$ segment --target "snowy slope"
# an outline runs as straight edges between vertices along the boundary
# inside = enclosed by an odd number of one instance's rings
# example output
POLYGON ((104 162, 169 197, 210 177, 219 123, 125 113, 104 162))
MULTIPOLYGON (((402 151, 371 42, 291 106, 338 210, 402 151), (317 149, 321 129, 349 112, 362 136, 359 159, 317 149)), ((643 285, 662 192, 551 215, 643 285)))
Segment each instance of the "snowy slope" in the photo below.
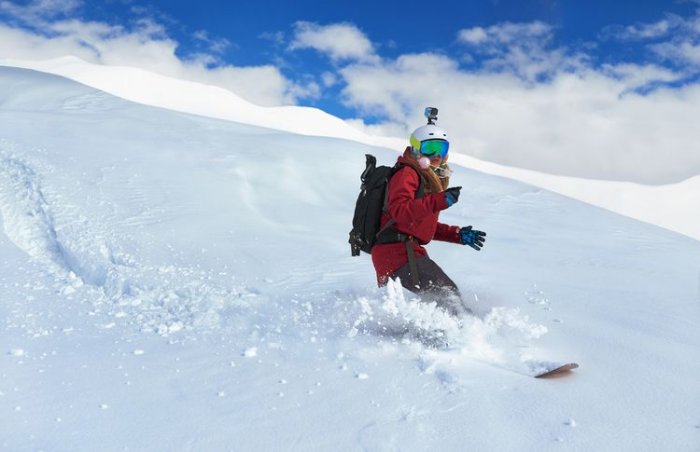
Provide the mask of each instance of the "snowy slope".
MULTIPOLYGON (((40 61, 0 60, 0 65, 28 68, 63 76, 131 101, 183 112, 308 135, 341 138, 396 150, 403 149, 407 139, 373 136, 363 133, 344 121, 313 108, 291 106, 267 108, 255 105, 242 99, 234 93, 217 87, 163 76, 137 68, 92 64, 74 57, 67 57, 40 61)), ((647 186, 623 182, 580 179, 560 176, 504 166, 476 159, 459 153, 466 144, 454 140, 452 148, 452 162, 490 174, 511 178, 552 191, 699 239, 700 235, 700 216, 693 213, 700 210, 700 176, 671 185, 647 186)), ((527 152, 514 148, 511 152, 527 152)))
POLYGON ((393 146, 395 140, 369 136, 352 127, 344 121, 315 108, 291 106, 275 107, 261 107, 245 100, 231 91, 214 86, 165 76, 138 68, 122 66, 108 66, 89 63, 72 55, 60 58, 45 60, 22 60, 0 59, 1 65, 31 69, 62 76, 122 98, 147 105, 160 107, 183 112, 308 135, 337 137, 372 144, 393 146))
POLYGON ((555 175, 513 167, 505 167, 487 162, 476 162, 470 157, 457 154, 450 159, 457 164, 491 174, 506 177, 564 195, 635 219, 653 224, 700 240, 700 201, 700 175, 673 184, 657 185, 646 185, 629 182, 585 179, 555 175))
POLYGON ((0 333, 0 445, 6 450, 671 450, 696 450, 700 444, 700 355, 700 242, 514 181, 456 167, 453 183, 465 186, 460 202, 440 217, 449 224, 474 224, 490 234, 480 254, 465 246, 431 243, 429 252, 459 284, 480 317, 468 320, 462 329, 438 311, 395 288, 375 289, 370 259, 349 257, 347 233, 366 151, 390 164, 397 153, 339 139, 304 136, 138 105, 55 76, 4 67, 0 72, 0 314, 4 320, 0 333), (577 361, 583 366, 569 379, 542 381, 529 377, 541 361, 577 361), (446 330, 453 348, 439 351, 423 345, 413 333, 446 330))

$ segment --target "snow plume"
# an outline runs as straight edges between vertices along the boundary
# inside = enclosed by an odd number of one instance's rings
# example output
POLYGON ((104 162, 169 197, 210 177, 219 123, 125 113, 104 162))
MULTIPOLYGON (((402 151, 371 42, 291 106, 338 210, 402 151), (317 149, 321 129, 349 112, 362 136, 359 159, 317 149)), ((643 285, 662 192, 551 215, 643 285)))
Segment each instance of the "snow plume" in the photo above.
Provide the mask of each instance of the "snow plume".
POLYGON ((408 298, 399 281, 390 280, 385 293, 381 298, 361 297, 355 301, 359 311, 347 335, 354 338, 359 334, 366 334, 409 343, 415 341, 435 350, 451 349, 457 351, 462 358, 476 360, 513 369, 520 369, 522 362, 531 358, 522 356, 517 351, 519 346, 526 346, 548 332, 545 326, 531 323, 527 315, 522 315, 517 308, 495 307, 482 318, 471 316, 459 320, 451 316, 433 302, 429 304, 412 294, 408 298))
POLYGON ((459 330, 459 322, 433 303, 425 303, 416 298, 407 299, 399 281, 392 280, 388 283, 386 292, 379 300, 361 296, 357 301, 360 311, 348 335, 352 337, 360 333, 376 334, 396 338, 403 338, 423 340, 429 343, 436 341, 438 344, 457 334, 459 330))
POLYGON ((523 314, 516 308, 496 307, 482 318, 474 317, 466 318, 456 335, 449 338, 450 350, 425 348, 419 351, 418 366, 426 374, 434 375, 445 383, 455 381, 475 362, 523 375, 533 376, 549 368, 556 367, 555 363, 544 360, 531 351, 527 351, 534 341, 547 333, 547 327, 529 322, 528 316, 523 314))

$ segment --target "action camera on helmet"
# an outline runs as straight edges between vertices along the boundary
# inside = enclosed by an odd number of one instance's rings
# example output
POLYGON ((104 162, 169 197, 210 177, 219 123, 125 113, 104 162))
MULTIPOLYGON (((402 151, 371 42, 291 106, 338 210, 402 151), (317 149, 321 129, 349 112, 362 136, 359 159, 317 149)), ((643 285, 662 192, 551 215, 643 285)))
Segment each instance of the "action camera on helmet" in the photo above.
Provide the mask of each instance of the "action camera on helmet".
POLYGON ((428 124, 434 124, 434 121, 438 120, 437 119, 438 109, 434 107, 426 107, 424 111, 424 115, 428 120, 428 124))

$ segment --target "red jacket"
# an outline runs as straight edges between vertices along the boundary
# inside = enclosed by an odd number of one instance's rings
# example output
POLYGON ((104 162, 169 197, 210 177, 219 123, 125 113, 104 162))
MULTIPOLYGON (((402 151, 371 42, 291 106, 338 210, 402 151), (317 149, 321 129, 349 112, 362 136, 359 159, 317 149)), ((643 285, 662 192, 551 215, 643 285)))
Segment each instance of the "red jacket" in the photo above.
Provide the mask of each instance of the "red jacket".
MULTIPOLYGON (((459 227, 451 226, 438 222, 439 212, 448 208, 444 192, 436 193, 428 193, 419 199, 415 198, 420 182, 417 172, 412 167, 404 166, 393 175, 389 182, 388 189, 388 212, 383 215, 381 221, 382 228, 391 218, 395 220, 394 228, 413 237, 413 247, 416 257, 428 255, 426 249, 422 246, 434 239, 447 242, 460 243, 459 232, 459 227)), ((405 243, 399 243, 376 244, 372 249, 371 256, 377 275, 377 279, 380 286, 384 285, 393 273, 408 262, 408 257, 405 243)), ((398 163, 405 163, 411 158, 404 155, 398 158, 398 163)))

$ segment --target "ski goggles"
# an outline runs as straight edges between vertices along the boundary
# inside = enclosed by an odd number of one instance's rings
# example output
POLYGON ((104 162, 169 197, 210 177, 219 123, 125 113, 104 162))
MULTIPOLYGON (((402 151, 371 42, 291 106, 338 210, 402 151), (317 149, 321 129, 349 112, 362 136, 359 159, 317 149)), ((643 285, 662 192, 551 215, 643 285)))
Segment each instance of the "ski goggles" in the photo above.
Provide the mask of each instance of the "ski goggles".
POLYGON ((431 139, 420 142, 420 154, 431 159, 438 157, 444 158, 447 156, 449 147, 449 142, 441 139, 431 139))

